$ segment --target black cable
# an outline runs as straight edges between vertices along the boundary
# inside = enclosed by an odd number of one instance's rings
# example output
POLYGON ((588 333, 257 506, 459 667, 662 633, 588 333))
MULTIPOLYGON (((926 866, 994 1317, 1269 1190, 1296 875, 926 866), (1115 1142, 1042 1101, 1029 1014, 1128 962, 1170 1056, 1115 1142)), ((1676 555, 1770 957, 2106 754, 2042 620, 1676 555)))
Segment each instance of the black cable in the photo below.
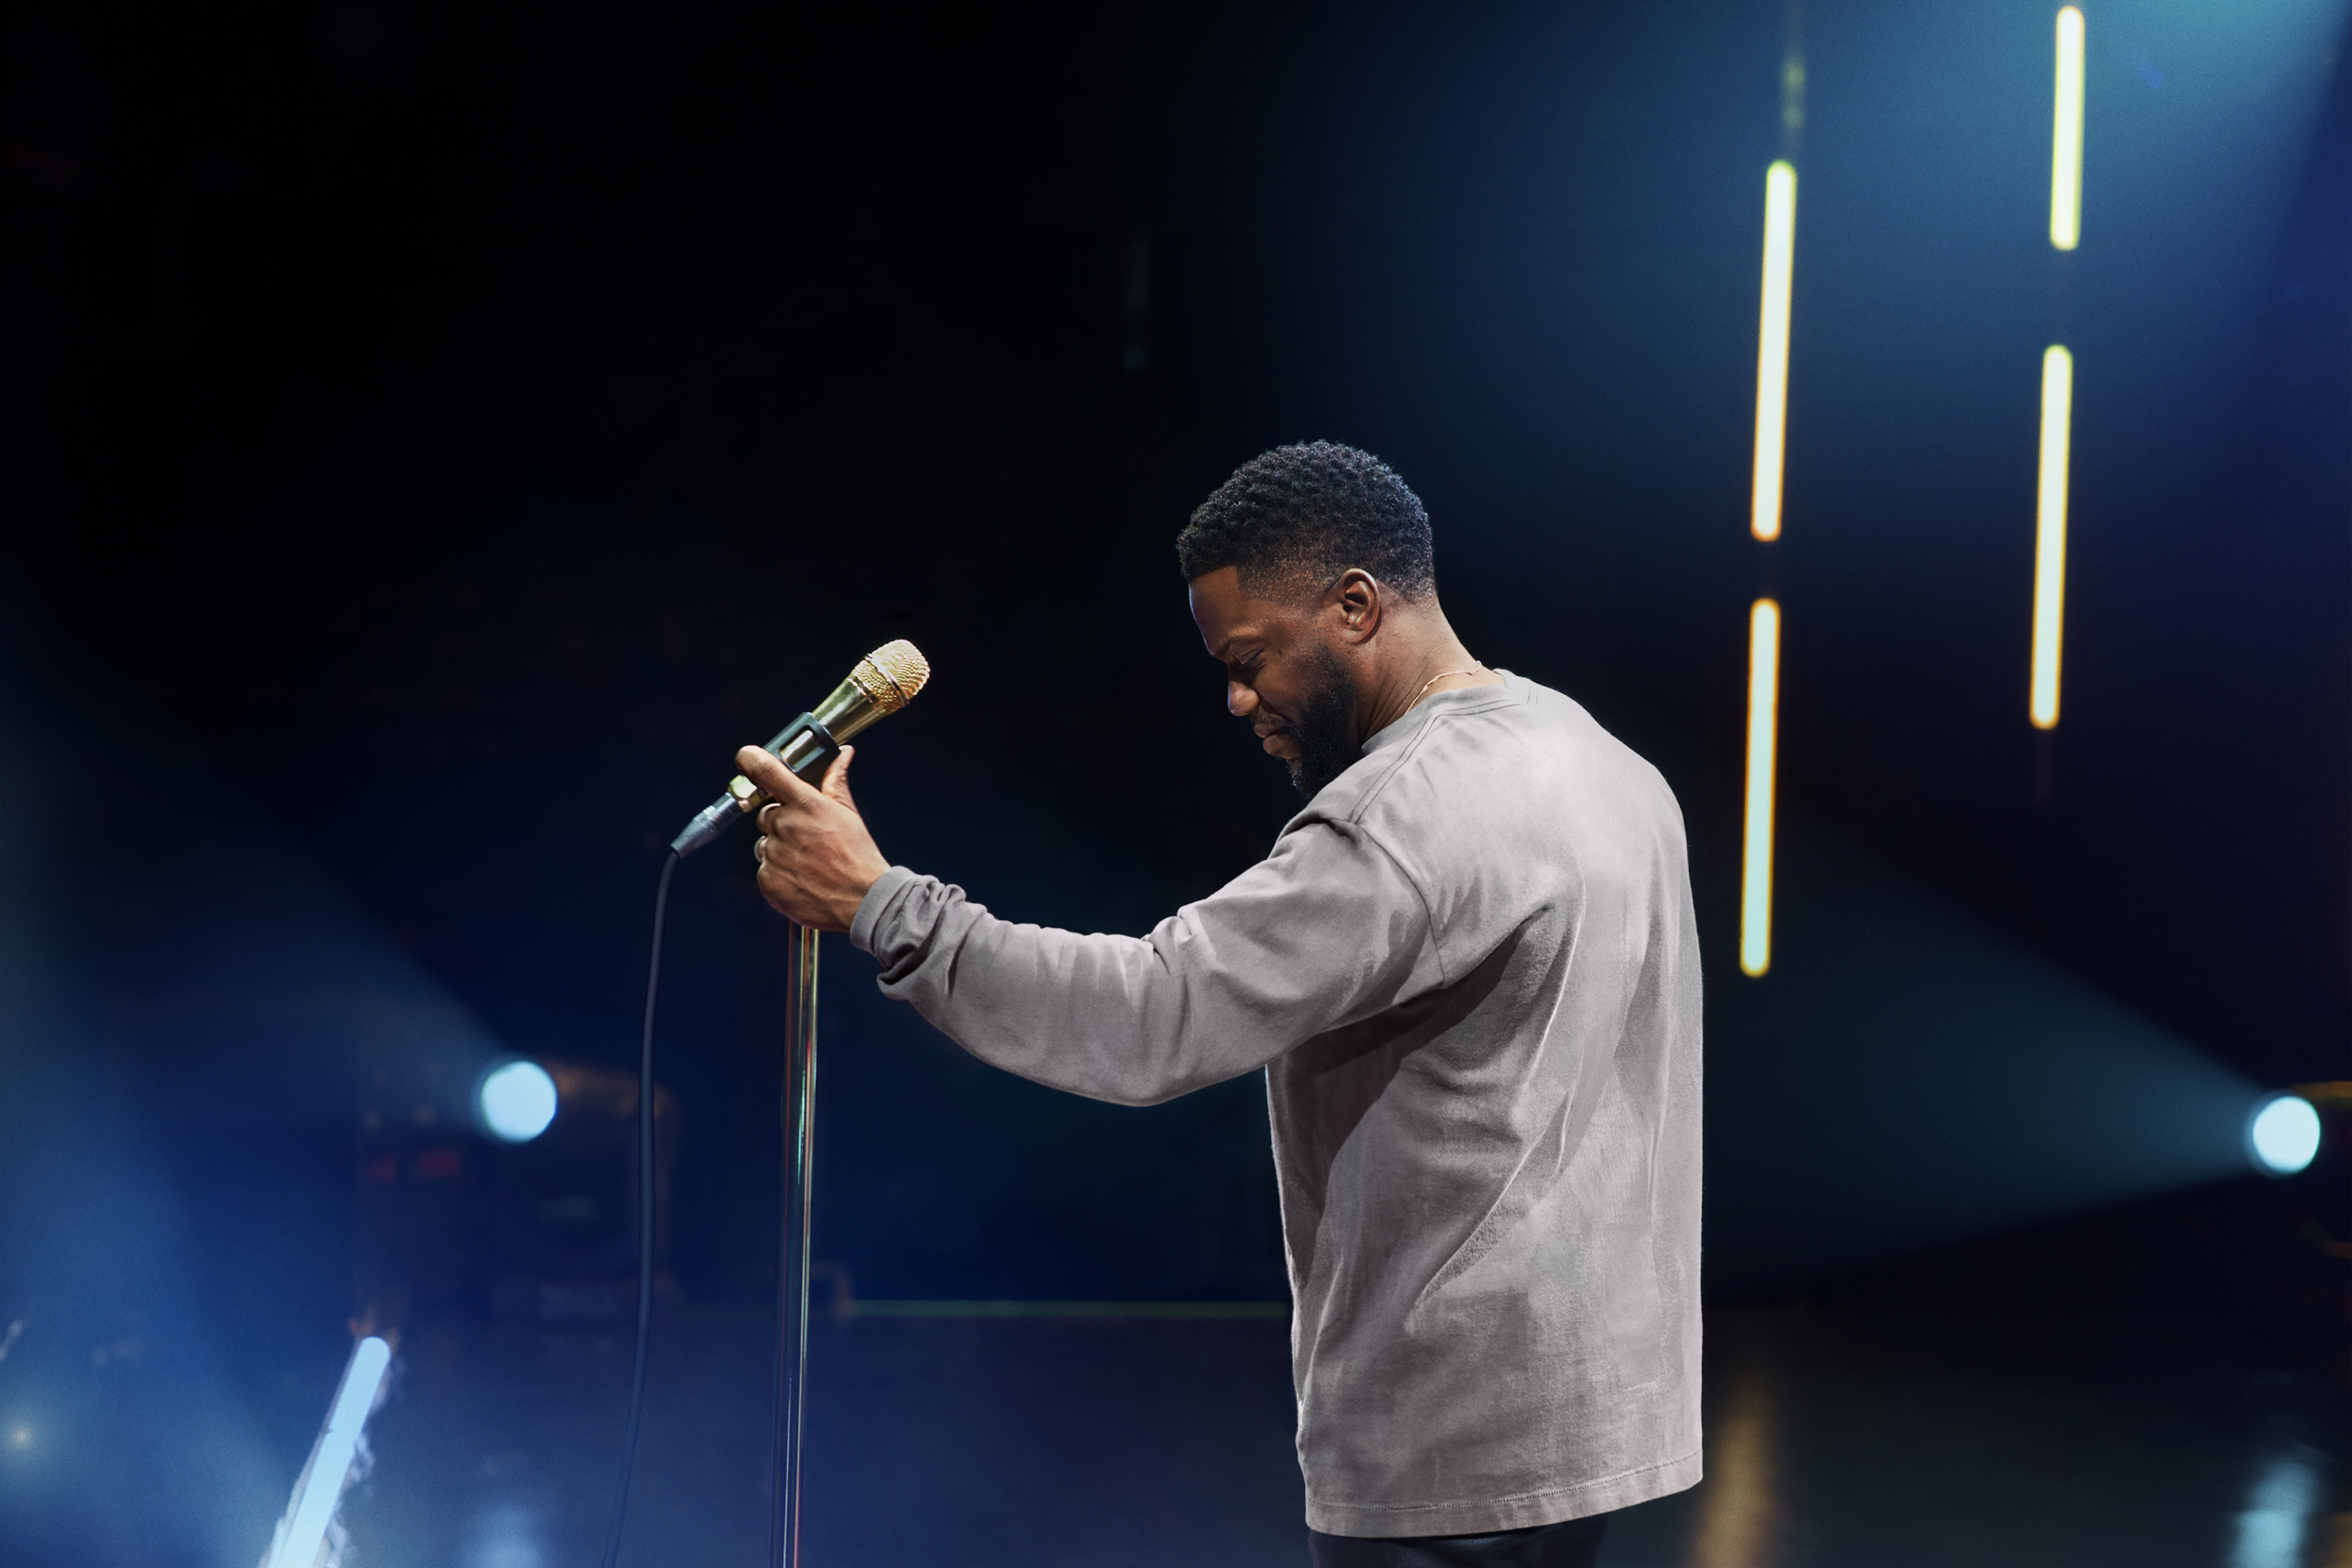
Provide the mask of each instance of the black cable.
POLYGON ((663 862, 656 887, 641 1043, 638 1108, 639 1270, 634 1366, 618 1488, 604 1563, 605 1568, 616 1568, 624 1531, 645 1393, 655 1268, 656 1216, 654 1044, 656 1012, 668 892, 680 855, 673 849, 663 862))

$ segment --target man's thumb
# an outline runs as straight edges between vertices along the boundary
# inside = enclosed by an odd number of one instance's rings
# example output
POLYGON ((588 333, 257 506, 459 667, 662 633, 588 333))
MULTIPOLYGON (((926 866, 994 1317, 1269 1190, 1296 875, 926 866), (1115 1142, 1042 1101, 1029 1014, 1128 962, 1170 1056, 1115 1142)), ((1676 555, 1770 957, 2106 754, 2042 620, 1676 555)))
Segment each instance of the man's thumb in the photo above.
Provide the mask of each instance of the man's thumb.
POLYGON ((761 747, 748 745, 740 750, 737 755, 738 767, 774 801, 788 801, 812 792, 809 785, 787 770, 780 760, 761 747))

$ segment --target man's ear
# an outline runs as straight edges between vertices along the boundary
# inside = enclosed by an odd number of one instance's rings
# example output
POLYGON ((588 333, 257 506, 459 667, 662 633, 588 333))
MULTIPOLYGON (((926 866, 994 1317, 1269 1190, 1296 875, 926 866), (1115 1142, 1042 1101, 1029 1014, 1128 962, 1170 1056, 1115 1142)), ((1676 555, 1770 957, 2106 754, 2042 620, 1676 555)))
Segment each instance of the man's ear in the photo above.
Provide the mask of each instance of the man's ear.
POLYGON ((1376 579, 1360 568, 1350 568, 1342 574, 1326 595, 1326 611, 1341 640, 1353 646, 1368 640, 1378 631, 1383 613, 1384 595, 1376 579))

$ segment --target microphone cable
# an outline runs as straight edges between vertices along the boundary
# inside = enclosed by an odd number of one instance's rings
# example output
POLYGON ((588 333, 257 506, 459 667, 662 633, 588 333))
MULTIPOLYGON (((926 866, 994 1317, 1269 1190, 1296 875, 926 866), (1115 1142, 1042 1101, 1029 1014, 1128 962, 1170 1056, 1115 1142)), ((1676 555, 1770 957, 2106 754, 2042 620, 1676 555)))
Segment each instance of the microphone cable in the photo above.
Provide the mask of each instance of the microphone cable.
POLYGON ((672 878, 682 856, 673 847, 663 863, 656 884, 641 1043, 637 1117, 638 1155, 638 1237, 639 1267, 634 1362, 618 1489, 604 1559, 604 1568, 617 1568, 640 1428, 646 1373, 655 1266, 656 1226, 654 1047, 656 1014, 667 904, 672 878))

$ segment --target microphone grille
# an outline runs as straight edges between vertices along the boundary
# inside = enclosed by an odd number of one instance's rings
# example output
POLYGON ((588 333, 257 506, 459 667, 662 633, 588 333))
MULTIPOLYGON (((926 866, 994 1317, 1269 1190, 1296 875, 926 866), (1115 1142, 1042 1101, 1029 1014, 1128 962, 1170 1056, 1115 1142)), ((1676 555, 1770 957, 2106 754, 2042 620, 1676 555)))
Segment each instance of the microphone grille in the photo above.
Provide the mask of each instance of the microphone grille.
POLYGON ((899 638, 877 648, 854 668, 849 679, 873 701, 880 714, 889 714, 904 707, 925 685, 931 670, 927 659, 911 642, 899 638))

